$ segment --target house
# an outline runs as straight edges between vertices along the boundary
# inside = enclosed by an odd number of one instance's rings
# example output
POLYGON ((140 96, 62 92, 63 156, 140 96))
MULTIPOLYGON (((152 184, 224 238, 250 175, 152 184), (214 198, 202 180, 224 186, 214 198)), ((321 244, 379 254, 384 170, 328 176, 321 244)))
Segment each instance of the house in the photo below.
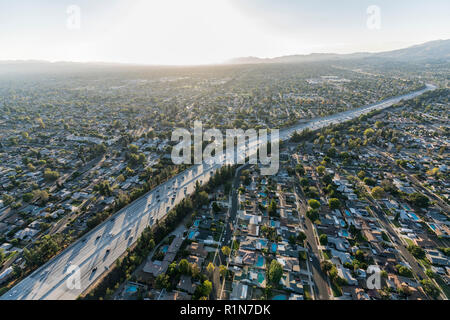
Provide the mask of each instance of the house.
POLYGON ((143 269, 143 272, 151 274, 155 277, 159 276, 158 275, 166 272, 170 263, 174 260, 177 253, 183 241, 182 237, 177 236, 172 242, 167 251, 162 262, 157 260, 153 261, 149 260, 145 265, 143 269))
POLYGON ((280 282, 286 291, 287 290, 297 294, 302 294, 304 293, 303 286, 302 282, 297 280, 293 277, 291 273, 287 272, 286 273, 285 272, 280 280, 280 282))
POLYGON ((256 254, 254 251, 246 250, 239 249, 236 253, 236 255, 233 260, 234 263, 241 265, 254 265, 256 261, 256 254))
POLYGON ((349 245, 349 244, 347 240, 343 238, 340 238, 328 236, 328 242, 329 244, 333 244, 337 250, 346 252, 349 245))
POLYGON ((449 264, 449 259, 439 251, 437 250, 426 250, 426 256, 430 262, 434 265, 448 266, 449 264))
MULTIPOLYGON (((348 285, 355 286, 359 283, 358 282, 351 274, 350 270, 346 268, 345 268, 339 263, 335 263, 336 265, 337 270, 340 277, 346 280, 348 285)), ((333 260, 335 260, 333 257, 332 262, 333 260)))
POLYGON ((11 276, 13 272, 13 268, 11 267, 9 267, 6 269, 1 273, 0 274, 0 284, 8 280, 10 276, 11 276))
POLYGON ((355 300, 370 300, 370 298, 368 294, 363 290, 365 289, 358 288, 354 288, 353 292, 352 293, 352 299, 355 300))
POLYGON ((246 285, 242 283, 233 283, 233 287, 232 292, 230 298, 232 300, 247 300, 248 294, 248 289, 249 289, 248 285, 246 285))
POLYGON ((39 234, 39 230, 34 229, 30 228, 25 228, 25 229, 18 231, 14 236, 14 238, 24 240, 33 238, 38 232, 39 234))
POLYGON ((286 271, 293 272, 300 272, 300 267, 298 258, 281 256, 279 257, 277 257, 277 261, 282 265, 284 270, 286 271))
POLYGON ((342 264, 348 263, 352 263, 352 260, 350 255, 348 252, 344 252, 335 250, 332 248, 330 248, 330 252, 332 256, 338 258, 342 264))
POLYGON ((143 269, 143 272, 151 274, 155 277, 156 277, 161 274, 166 272, 169 264, 168 261, 161 261, 157 260, 153 261, 149 260, 143 269))
POLYGON ((193 294, 195 290, 196 286, 192 282, 192 280, 190 276, 182 275, 177 285, 177 289, 184 291, 190 294, 193 294))
POLYGON ((197 256, 191 255, 187 257, 187 261, 192 264, 195 264, 199 267, 200 271, 202 267, 204 262, 205 258, 197 256))

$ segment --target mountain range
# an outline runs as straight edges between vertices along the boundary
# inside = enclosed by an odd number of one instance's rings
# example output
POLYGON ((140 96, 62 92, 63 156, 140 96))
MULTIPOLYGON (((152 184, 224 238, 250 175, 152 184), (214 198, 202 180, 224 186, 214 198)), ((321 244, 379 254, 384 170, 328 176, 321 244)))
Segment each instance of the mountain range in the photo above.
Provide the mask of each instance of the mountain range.
MULTIPOLYGON (((450 63, 450 39, 446 40, 438 40, 397 50, 375 53, 367 53, 363 52, 359 53, 344 54, 328 53, 314 53, 306 55, 290 55, 272 58, 244 57, 232 59, 223 64, 257 64, 280 63, 296 63, 326 61, 334 61, 356 59, 380 59, 392 61, 413 62, 429 62, 450 63)), ((74 62, 52 62, 37 60, 11 60, 7 61, 0 61, 0 74, 40 72, 60 72, 94 70, 99 70, 118 67, 126 70, 131 67, 136 68, 142 67, 142 65, 133 64, 115 63, 89 62, 84 63, 74 62)), ((165 67, 155 65, 154 67, 165 67)))
POLYGON ((320 61, 353 59, 364 58, 378 58, 391 59, 403 61, 418 62, 426 60, 440 60, 446 62, 450 62, 450 39, 445 40, 439 40, 427 42, 423 44, 415 45, 407 48, 390 51, 375 53, 366 53, 366 52, 347 54, 323 53, 314 53, 306 55, 291 55, 272 58, 244 57, 232 59, 226 62, 229 64, 250 64, 273 63, 294 63, 320 61))

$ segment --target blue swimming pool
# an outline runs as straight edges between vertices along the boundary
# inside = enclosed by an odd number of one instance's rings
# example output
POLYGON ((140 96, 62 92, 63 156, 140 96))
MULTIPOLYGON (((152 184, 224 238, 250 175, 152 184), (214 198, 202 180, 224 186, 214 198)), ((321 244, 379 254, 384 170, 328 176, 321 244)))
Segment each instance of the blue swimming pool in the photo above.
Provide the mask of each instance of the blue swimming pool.
POLYGON ((416 214, 412 213, 410 213, 410 215, 415 221, 419 221, 420 220, 418 216, 416 214))
POLYGON ((351 216, 350 212, 347 210, 345 210, 345 214, 349 217, 351 216))
POLYGON ((435 225, 430 223, 429 225, 432 230, 435 231, 436 231, 436 226, 435 225))
POLYGON ((261 192, 260 191, 259 196, 263 198, 267 197, 267 194, 263 192, 261 192))
POLYGON ((265 277, 264 273, 260 273, 262 272, 258 273, 257 279, 259 284, 262 284, 264 282, 265 278, 265 277))
POLYGON ((276 243, 272 243, 271 246, 271 250, 274 254, 277 250, 277 244, 276 243))
POLYGON ((340 225, 343 227, 347 226, 346 225, 346 223, 342 220, 340 220, 340 225))
POLYGON ((188 236, 188 239, 191 240, 194 238, 195 234, 195 230, 194 230, 190 231, 190 232, 188 236))
POLYGON ((199 226, 200 220, 197 220, 194 222, 194 226, 198 227, 199 226))
POLYGON ((341 233, 343 237, 349 237, 349 234, 347 230, 342 230, 341 233))
POLYGON ((267 241, 265 240, 260 239, 259 241, 262 247, 263 246, 267 246, 267 241))
POLYGON ((258 256, 257 261, 255 265, 257 267, 263 267, 264 265, 264 257, 260 256, 258 256))
POLYGON ((163 253, 167 253, 168 249, 168 247, 170 246, 166 245, 162 247, 161 250, 163 253))
POLYGON ((279 294, 281 295, 277 295, 272 298, 272 300, 287 300, 287 296, 285 295, 279 294))
POLYGON ((137 292, 137 287, 133 285, 131 285, 127 287, 126 290, 127 293, 133 293, 137 292))

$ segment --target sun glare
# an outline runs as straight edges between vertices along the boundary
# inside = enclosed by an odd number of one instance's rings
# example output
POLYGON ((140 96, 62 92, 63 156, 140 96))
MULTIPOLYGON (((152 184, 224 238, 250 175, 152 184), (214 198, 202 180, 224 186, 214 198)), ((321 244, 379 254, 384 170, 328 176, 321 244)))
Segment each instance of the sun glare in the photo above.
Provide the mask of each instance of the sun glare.
POLYGON ((119 60, 128 61, 145 62, 150 61, 155 64, 203 64, 218 63, 235 56, 239 56, 243 53, 250 55, 257 51, 255 45, 269 50, 277 44, 270 40, 270 34, 256 21, 250 19, 234 8, 227 0, 197 0, 187 1, 183 0, 151 1, 142 0, 123 13, 121 20, 116 23, 110 33, 109 40, 111 47, 117 47, 117 41, 121 41, 121 50, 114 52, 114 56, 120 55, 119 60))

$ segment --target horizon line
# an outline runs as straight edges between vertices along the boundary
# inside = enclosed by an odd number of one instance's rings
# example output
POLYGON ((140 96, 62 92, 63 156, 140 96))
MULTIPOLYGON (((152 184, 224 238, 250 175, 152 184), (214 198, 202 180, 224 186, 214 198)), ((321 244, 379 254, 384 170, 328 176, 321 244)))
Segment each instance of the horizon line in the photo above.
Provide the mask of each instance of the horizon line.
POLYGON ((200 63, 192 64, 156 64, 152 63, 130 62, 108 61, 93 61, 59 60, 27 59, 8 59, 0 60, 0 64, 11 63, 32 63, 65 64, 92 64, 101 65, 132 66, 161 67, 191 67, 214 66, 219 66, 241 64, 239 63, 233 63, 232 60, 245 59, 270 60, 274 60, 279 58, 299 56, 304 57, 315 55, 335 55, 340 56, 362 54, 373 54, 397 51, 400 50, 411 48, 433 42, 444 41, 449 41, 450 39, 435 39, 424 42, 401 47, 391 50, 369 51, 356 51, 347 53, 325 52, 313 52, 302 54, 288 54, 277 56, 268 57, 252 56, 253 55, 245 56, 233 57, 221 62, 200 63))

